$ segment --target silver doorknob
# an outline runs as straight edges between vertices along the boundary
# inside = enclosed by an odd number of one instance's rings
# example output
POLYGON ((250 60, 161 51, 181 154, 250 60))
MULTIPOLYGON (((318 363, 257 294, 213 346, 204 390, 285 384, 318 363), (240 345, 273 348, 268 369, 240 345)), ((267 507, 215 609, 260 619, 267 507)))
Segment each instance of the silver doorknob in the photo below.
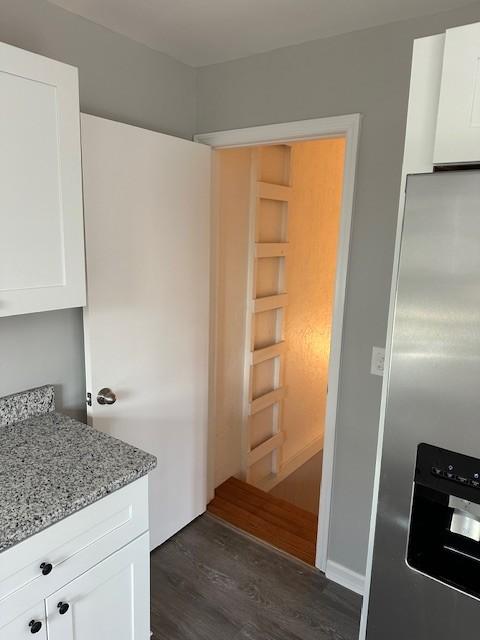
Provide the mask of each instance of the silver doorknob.
POLYGON ((114 392, 109 388, 102 388, 97 395, 97 400, 98 404, 103 405, 111 405, 115 403, 117 398, 114 392))

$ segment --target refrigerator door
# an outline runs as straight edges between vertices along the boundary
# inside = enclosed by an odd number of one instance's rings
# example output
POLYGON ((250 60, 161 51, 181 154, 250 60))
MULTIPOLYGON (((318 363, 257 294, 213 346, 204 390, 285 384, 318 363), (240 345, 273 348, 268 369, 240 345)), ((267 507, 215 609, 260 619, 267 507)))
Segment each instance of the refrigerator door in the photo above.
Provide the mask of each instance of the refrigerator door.
MULTIPOLYGON (((472 170, 418 175, 408 177, 397 291, 379 495, 367 629, 367 640, 442 640, 478 638, 480 623, 480 601, 408 566, 406 557, 412 490, 418 444, 426 443, 480 459, 480 171, 472 170)), ((480 561, 477 575, 480 582, 480 561)))

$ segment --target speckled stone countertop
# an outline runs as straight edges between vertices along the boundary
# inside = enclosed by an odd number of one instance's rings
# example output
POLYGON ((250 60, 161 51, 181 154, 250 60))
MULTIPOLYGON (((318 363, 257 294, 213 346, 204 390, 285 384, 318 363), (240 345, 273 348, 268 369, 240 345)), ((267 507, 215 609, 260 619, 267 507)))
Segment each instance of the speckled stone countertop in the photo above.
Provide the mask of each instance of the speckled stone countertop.
POLYGON ((15 404, 14 396, 0 400, 0 552, 3 551, 146 474, 157 465, 155 457, 126 443, 53 411, 54 402, 45 402, 45 397, 52 393, 52 387, 43 387, 26 393, 40 395, 40 402, 30 403, 30 410, 26 410, 25 394, 18 394, 19 406, 23 407, 21 415, 30 414, 26 419, 12 422, 11 417, 15 404), (9 411, 10 419, 2 418, 2 400, 9 411), (45 413, 38 414, 38 406, 43 406, 45 413))

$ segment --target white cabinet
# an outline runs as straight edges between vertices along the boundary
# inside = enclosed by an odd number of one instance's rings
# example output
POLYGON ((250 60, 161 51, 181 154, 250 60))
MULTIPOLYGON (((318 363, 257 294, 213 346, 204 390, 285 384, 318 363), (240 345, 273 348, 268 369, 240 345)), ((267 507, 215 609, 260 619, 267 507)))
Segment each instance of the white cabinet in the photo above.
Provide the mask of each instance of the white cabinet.
POLYGON ((148 482, 145 476, 12 547, 0 554, 0 640, 26 640, 33 637, 44 640, 149 640, 150 601, 149 584, 148 482), (45 574, 41 568, 49 565, 49 569, 45 574))
POLYGON ((77 68, 4 44, 0 43, 0 313, 0 317, 4 316, 85 305, 85 280, 80 146, 78 79, 77 68))
POLYGON ((445 40, 441 85, 433 160, 434 164, 448 164, 480 162, 480 22, 447 30, 445 40))
POLYGON ((149 565, 149 553, 148 536, 145 535, 128 545, 50 596, 46 603, 48 627, 48 640, 105 640, 109 638, 117 640, 146 640, 149 636, 149 565))
POLYGON ((37 640, 47 640, 47 630, 45 616, 45 602, 41 600, 31 607, 21 613, 15 612, 10 616, 6 613, 0 621, 0 640, 24 640, 29 637, 34 633, 37 640))

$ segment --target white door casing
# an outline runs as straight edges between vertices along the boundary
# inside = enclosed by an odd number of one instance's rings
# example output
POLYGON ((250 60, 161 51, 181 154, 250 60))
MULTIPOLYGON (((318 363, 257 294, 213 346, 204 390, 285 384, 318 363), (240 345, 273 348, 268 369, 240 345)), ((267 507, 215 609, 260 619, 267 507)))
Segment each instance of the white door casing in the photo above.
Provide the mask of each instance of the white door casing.
POLYGON ((76 68, 0 42, 0 172, 1 176, 0 205, 0 317, 62 308, 83 306, 85 302, 85 276, 79 118, 78 72, 76 68))
POLYGON ((93 426, 156 455, 159 463, 149 478, 151 548, 155 548, 205 510, 207 499, 207 449, 210 235, 210 149, 200 144, 92 116, 81 115, 88 300, 85 315, 85 338, 87 390, 92 393, 92 405, 88 409, 88 419, 93 426), (101 387, 110 387, 117 396, 116 404, 101 406, 95 399, 101 387))
MULTIPOLYGON (((354 202, 355 178, 361 117, 359 113, 346 115, 288 122, 279 124, 256 126, 247 128, 198 134, 194 139, 215 149, 285 143, 328 137, 344 136, 346 141, 339 239, 338 244, 331 340, 328 375, 328 390, 325 423, 321 488, 315 565, 335 581, 339 581, 338 572, 328 558, 328 546, 335 451, 335 433, 339 385, 342 339, 351 230, 354 202)), ((215 295, 215 284, 217 280, 218 225, 214 214, 212 235, 213 239, 212 255, 213 275, 212 315, 215 315, 216 304, 215 295)), ((215 427, 215 415, 213 409, 215 402, 213 388, 211 396, 211 414, 210 429, 215 427)), ((348 579, 342 580, 343 584, 354 590, 360 591, 358 584, 348 579)), ((209 497, 213 498, 214 470, 210 469, 209 497)), ((214 455, 213 446, 214 434, 210 432, 210 465, 214 455)), ((211 378, 215 387, 214 357, 212 354, 212 365, 211 378)), ((213 341, 212 350, 216 347, 213 341)))

